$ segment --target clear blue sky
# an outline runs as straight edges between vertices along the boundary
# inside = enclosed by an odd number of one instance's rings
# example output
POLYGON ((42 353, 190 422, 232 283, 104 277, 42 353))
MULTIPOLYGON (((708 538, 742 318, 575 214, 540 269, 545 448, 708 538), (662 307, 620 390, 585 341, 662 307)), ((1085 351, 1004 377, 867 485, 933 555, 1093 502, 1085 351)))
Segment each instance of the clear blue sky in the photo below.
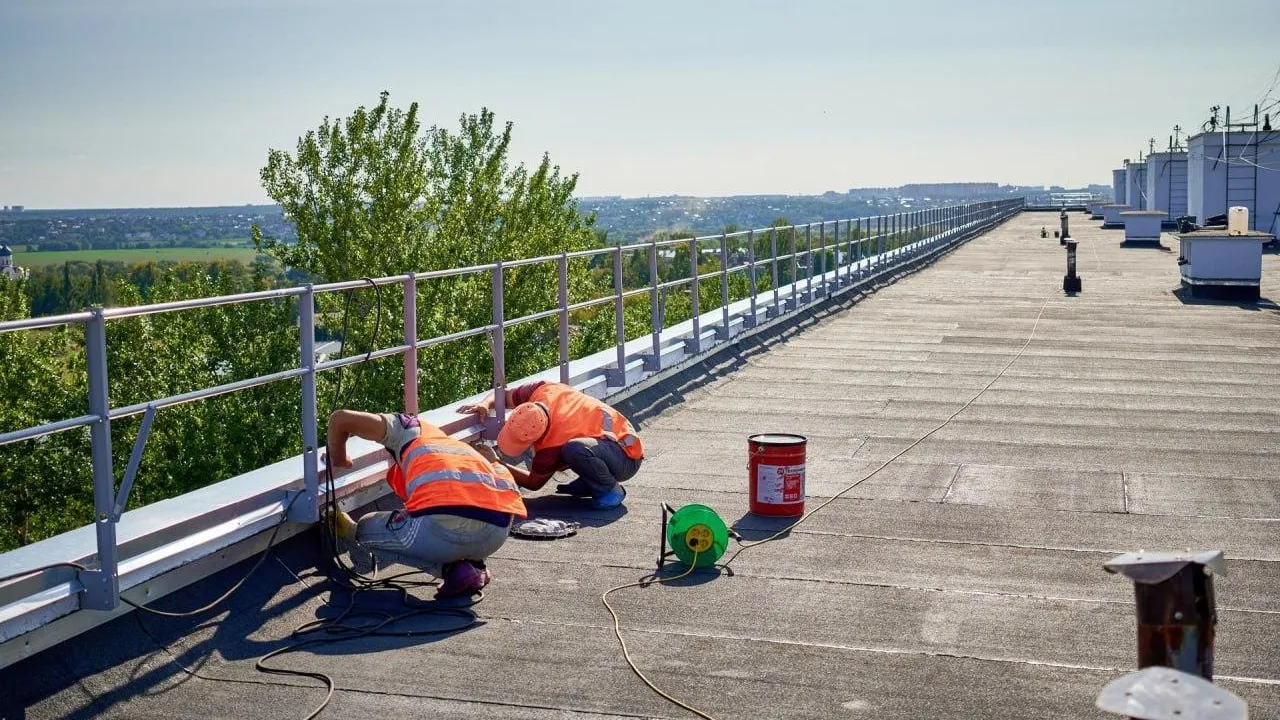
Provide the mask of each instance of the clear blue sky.
POLYGON ((1280 67, 1280 1, 1240 0, 1222 6, 1184 0, 896 0, 679 1, 531 0, 360 2, 278 0, 3 0, 0 4, 0 204, 57 207, 209 205, 268 201, 257 179, 269 148, 289 148, 325 115, 344 115, 388 89, 397 105, 419 100, 429 122, 452 126, 459 114, 487 106, 514 123, 518 159, 534 161, 545 151, 566 170, 581 172, 580 195, 813 193, 859 186, 941 181, 1056 183, 1109 182, 1111 168, 1155 137, 1163 144, 1173 125, 1199 126, 1212 104, 1252 105, 1280 67), (1224 25, 1227 15, 1240 21, 1237 31, 1224 25))

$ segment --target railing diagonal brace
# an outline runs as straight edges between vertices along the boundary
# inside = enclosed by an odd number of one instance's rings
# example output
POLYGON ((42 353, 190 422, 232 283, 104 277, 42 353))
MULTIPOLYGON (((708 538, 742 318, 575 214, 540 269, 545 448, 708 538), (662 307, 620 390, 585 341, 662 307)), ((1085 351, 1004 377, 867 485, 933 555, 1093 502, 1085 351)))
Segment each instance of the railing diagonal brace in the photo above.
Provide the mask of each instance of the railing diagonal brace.
POLYGON ((146 408, 122 483, 118 491, 113 508, 113 520, 118 522, 126 507, 130 492, 138 471, 148 437, 156 412, 156 406, 150 403, 146 408))

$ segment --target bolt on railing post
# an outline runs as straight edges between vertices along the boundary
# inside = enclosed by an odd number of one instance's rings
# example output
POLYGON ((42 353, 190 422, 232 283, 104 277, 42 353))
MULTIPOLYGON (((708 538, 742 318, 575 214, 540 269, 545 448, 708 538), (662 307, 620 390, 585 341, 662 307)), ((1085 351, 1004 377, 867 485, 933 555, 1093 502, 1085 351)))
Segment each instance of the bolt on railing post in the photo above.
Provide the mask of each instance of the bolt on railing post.
POLYGON ((753 327, 757 324, 757 313, 758 273, 756 265, 756 258, 754 240, 754 230, 749 230, 747 235, 750 291, 750 315, 744 327, 748 328, 753 327))
POLYGON ((615 323, 616 363, 616 371, 611 373, 613 377, 606 380, 606 383, 615 387, 624 387, 626 383, 626 360, 625 345, 626 341, 625 324, 625 312, 622 249, 620 245, 615 247, 613 254, 613 275, 615 323))
POLYGON ((771 227, 769 240, 770 244, 771 268, 771 274, 773 294, 773 302, 771 311, 767 315, 774 318, 780 314, 780 275, 779 271, 776 227, 771 227))
POLYGON ((296 522, 312 522, 319 519, 319 480, 318 457, 319 448, 318 429, 316 354, 315 349, 315 294, 311 284, 307 284, 299 298, 300 367, 306 370, 301 377, 301 410, 303 478, 304 496, 293 502, 289 520, 296 522))
POLYGON ((116 536, 116 522, 113 511, 115 496, 111 435, 110 407, 105 326, 106 320, 101 307, 95 307, 84 326, 88 388, 88 401, 89 413, 97 418, 90 428, 94 513, 98 561, 98 570, 79 573, 84 590, 81 607, 100 610, 112 610, 118 605, 118 550, 116 536))
POLYGON ((491 338, 493 366, 494 416, 486 429, 486 436, 495 440, 498 430, 505 421, 506 407, 505 341, 504 282, 504 273, 502 261, 498 261, 492 268, 492 288, 491 299, 493 328, 491 338))
POLYGON ((692 337, 686 341, 686 353, 693 354, 700 352, 701 338, 699 295, 699 249, 697 237, 690 238, 691 298, 692 337))
POLYGON ((406 276, 404 287, 404 340, 407 347, 403 362, 404 385, 404 405, 406 413, 417 414, 419 410, 417 367, 418 369, 416 306, 416 277, 411 273, 406 276))
POLYGON ((722 300, 722 320, 716 334, 720 339, 727 340, 730 335, 728 265, 727 234, 722 232, 720 239, 720 259, 721 263, 720 280, 722 300))
POLYGON ((558 309, 559 378, 561 383, 568 384, 570 379, 569 374, 569 364, 570 360, 569 347, 569 263, 567 253, 562 253, 557 259, 558 295, 558 309))

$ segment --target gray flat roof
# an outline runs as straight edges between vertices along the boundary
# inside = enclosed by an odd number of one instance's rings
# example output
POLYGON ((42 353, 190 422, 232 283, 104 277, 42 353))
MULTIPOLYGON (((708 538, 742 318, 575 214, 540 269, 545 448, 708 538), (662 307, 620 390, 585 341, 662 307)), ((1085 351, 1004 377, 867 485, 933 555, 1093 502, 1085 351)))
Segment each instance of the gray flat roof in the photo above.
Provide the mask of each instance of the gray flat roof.
MULTIPOLYGON (((633 657, 656 684, 719 718, 1102 718, 1093 700, 1104 685, 1135 667, 1135 626, 1130 583, 1101 569, 1114 554, 1140 549, 1222 549, 1230 574, 1216 578, 1220 618, 1215 663, 1220 684, 1248 701, 1254 718, 1280 717, 1280 378, 1280 309, 1270 300, 1257 305, 1201 304, 1179 299, 1176 251, 1119 247, 1124 235, 1072 214, 1084 293, 1068 299, 1060 291, 1065 261, 1057 240, 1039 238, 1044 215, 1024 214, 913 275, 821 317, 753 354, 731 355, 659 391, 673 405, 642 423, 649 458, 632 482, 626 512, 594 513, 557 496, 531 499, 533 513, 586 522, 577 537, 551 542, 509 541, 491 562, 495 578, 470 630, 433 638, 367 638, 320 646, 278 658, 275 664, 332 674, 339 689, 325 716, 525 718, 689 717, 645 688, 622 661, 600 593, 650 572, 657 551, 659 502, 708 504, 756 537, 777 524, 747 516, 746 436, 764 431, 807 434, 810 507, 854 482, 936 427, 985 387, 1025 344, 1025 351, 983 395, 948 424, 785 537, 740 555, 732 577, 701 574, 672 586, 653 585, 613 595, 633 657)), ((226 606, 196 621, 126 616, 0 673, 4 711, 40 717, 302 717, 324 697, 318 682, 256 673, 254 659, 287 643, 292 628, 326 612, 324 582, 314 569, 316 535, 291 539, 226 606)), ((245 572, 243 564, 163 600, 159 607, 176 610, 215 596, 245 572)), ((1280 256, 1264 258, 1263 297, 1280 301, 1280 256)))

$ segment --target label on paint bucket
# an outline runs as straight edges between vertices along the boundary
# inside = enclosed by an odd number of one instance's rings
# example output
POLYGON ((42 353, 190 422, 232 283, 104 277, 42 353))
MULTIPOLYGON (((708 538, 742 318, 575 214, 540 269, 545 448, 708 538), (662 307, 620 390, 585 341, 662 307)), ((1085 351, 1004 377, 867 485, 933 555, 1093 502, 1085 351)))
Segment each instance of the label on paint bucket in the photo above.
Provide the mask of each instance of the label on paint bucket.
POLYGON ((805 465, 757 465, 756 501, 768 504, 785 504, 802 502, 804 495, 805 465))

